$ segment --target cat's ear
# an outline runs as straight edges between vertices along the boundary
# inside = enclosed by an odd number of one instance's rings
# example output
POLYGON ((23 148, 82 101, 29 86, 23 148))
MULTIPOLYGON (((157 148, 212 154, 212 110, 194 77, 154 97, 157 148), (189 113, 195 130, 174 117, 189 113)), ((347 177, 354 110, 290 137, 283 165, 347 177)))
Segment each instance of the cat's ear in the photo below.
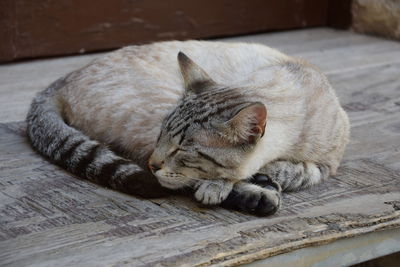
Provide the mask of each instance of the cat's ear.
POLYGON ((201 93, 205 89, 216 84, 203 69, 194 62, 182 52, 179 52, 177 57, 180 68, 184 81, 185 87, 187 92, 197 93, 201 93))
POLYGON ((265 105, 259 102, 255 102, 241 109, 230 119, 225 123, 225 136, 230 139, 232 143, 239 144, 254 144, 264 135, 265 131, 267 115, 267 111, 265 105))

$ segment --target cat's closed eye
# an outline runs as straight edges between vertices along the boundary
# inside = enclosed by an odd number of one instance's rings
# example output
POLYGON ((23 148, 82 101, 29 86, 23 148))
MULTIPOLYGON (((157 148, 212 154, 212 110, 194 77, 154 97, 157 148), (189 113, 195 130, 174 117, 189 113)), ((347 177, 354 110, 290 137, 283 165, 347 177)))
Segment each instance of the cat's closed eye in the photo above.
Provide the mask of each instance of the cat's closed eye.
POLYGON ((206 174, 207 172, 207 170, 205 168, 201 167, 201 162, 197 161, 190 160, 186 159, 183 159, 179 160, 179 162, 183 167, 195 169, 206 174))

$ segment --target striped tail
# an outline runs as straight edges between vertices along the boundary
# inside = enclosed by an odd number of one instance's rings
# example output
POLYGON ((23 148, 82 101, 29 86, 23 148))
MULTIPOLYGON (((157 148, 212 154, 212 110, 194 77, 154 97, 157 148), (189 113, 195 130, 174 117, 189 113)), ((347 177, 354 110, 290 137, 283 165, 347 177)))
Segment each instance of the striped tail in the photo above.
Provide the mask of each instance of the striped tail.
POLYGON ((32 103, 26 119, 27 125, 27 133, 34 148, 40 153, 77 176, 102 185, 125 193, 132 194, 144 197, 158 197, 167 193, 166 189, 162 188, 154 176, 133 162, 117 155, 111 150, 97 141, 92 140, 81 132, 65 123, 62 117, 61 112, 55 97, 57 90, 63 87, 65 83, 64 79, 59 79, 42 92, 35 97, 32 103))

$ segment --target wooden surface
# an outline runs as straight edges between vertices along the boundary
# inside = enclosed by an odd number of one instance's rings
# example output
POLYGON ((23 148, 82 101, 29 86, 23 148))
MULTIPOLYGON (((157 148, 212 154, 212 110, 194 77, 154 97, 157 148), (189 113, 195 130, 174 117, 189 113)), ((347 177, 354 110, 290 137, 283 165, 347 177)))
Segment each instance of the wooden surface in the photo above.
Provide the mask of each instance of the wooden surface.
POLYGON ((340 266, 363 267, 397 267, 400 260, 400 252, 398 252, 400 247, 400 228, 395 228, 381 231, 377 231, 356 236, 349 238, 345 238, 328 243, 315 246, 307 247, 260 260, 244 265, 246 267, 336 267, 340 266), (374 261, 374 265, 370 265, 369 261, 374 261))
POLYGON ((352 139, 337 176, 309 190, 284 195, 283 208, 276 214, 267 218, 259 218, 219 208, 205 209, 185 197, 173 196, 164 199, 144 200, 112 191, 76 178, 48 162, 33 152, 25 139, 23 118, 32 94, 60 75, 90 60, 91 56, 36 61, 29 63, 0 66, 0 151, 0 266, 104 266, 115 265, 152 266, 204 266, 208 265, 229 266, 249 262, 309 246, 327 243, 339 239, 400 226, 400 43, 345 32, 326 29, 316 29, 291 32, 242 37, 225 41, 243 40, 267 43, 295 55, 301 56, 320 66, 328 75, 350 117, 352 124, 352 139))
POLYGON ((26 0, 1 0, 0 5, 0 35, 3 39, 0 43, 0 62, 30 57, 72 54, 116 48, 130 44, 134 44, 160 40, 198 38, 233 35, 271 30, 277 30, 321 26, 326 25, 328 5, 328 0, 300 0, 296 1, 286 0, 275 1, 255 0, 205 0, 199 1, 171 0, 167 1, 161 0, 99 0, 95 2, 88 0, 41 0, 39 5, 36 1, 26 0))

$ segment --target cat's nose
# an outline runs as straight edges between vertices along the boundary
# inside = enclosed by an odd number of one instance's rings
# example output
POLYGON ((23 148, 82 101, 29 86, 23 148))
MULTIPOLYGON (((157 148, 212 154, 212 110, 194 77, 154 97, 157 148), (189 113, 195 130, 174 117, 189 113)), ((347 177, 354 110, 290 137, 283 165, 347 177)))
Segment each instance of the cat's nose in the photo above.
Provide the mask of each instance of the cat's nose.
POLYGON ((155 163, 154 162, 152 163, 149 162, 149 166, 150 170, 154 173, 161 169, 161 164, 155 163))
POLYGON ((161 169, 163 164, 163 161, 157 160, 156 157, 155 158, 153 154, 149 159, 148 162, 148 166, 151 171, 152 172, 154 173, 161 169))

